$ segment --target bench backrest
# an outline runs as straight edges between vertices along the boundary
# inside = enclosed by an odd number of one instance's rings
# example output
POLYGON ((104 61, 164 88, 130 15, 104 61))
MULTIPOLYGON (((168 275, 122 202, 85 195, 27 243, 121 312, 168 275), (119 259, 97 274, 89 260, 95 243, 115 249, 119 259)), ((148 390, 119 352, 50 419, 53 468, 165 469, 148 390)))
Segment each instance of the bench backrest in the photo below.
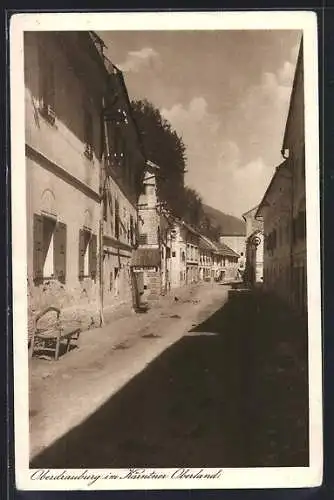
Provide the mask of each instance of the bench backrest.
POLYGON ((35 316, 35 331, 43 331, 51 329, 58 329, 60 325, 60 310, 54 306, 50 306, 45 309, 35 316))

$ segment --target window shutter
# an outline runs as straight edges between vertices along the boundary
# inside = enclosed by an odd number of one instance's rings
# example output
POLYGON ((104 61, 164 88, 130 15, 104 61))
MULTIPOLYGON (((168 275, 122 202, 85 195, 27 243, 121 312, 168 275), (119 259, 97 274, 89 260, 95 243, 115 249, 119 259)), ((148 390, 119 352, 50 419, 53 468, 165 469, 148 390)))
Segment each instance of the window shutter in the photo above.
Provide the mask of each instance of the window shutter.
POLYGON ((34 280, 41 280, 43 277, 43 217, 36 214, 34 214, 33 227, 33 274, 34 280))
POLYGON ((79 280, 82 280, 84 276, 84 266, 85 246, 85 234, 83 229, 79 230, 79 263, 78 268, 79 274, 79 280))
POLYGON ((89 246, 89 268, 92 279, 96 279, 97 263, 97 236, 92 234, 89 246))
POLYGON ((58 222, 56 226, 54 237, 54 269, 56 278, 61 282, 65 284, 66 276, 66 243, 67 231, 66 224, 62 223, 63 222, 58 222))

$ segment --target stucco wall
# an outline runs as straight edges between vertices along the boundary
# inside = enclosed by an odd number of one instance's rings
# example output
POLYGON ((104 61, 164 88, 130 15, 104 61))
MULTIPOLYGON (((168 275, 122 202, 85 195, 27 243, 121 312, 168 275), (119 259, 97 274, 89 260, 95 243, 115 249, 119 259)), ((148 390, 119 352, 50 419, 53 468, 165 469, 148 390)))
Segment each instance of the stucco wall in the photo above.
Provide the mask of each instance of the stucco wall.
POLYGON ((102 87, 100 96, 92 96, 86 85, 83 78, 79 79, 62 50, 52 36, 41 38, 39 33, 30 33, 25 35, 25 117, 26 141, 29 145, 60 166, 72 175, 86 184, 94 190, 98 192, 99 182, 99 161, 101 145, 101 124, 100 120, 102 108, 102 87), (54 68, 55 103, 56 120, 54 126, 43 118, 39 111, 39 101, 41 96, 40 85, 40 73, 44 71, 44 67, 39 57, 39 45, 43 45, 43 51, 53 60, 54 68), (84 105, 88 107, 92 115, 93 127, 93 159, 91 160, 85 157, 84 128, 84 105))
POLYGON ((88 95, 85 79, 78 77, 52 34, 45 36, 36 32, 25 34, 25 120, 27 152, 26 164, 27 186, 27 267, 29 298, 29 316, 51 304, 68 310, 70 316, 81 316, 85 321, 99 323, 98 286, 98 275, 94 279, 86 277, 79 281, 79 230, 87 226, 96 237, 98 243, 100 208, 98 197, 99 192, 100 148, 101 133, 100 118, 102 95, 88 95), (34 282, 33 256, 34 248, 33 219, 35 214, 51 213, 60 222, 66 224, 66 278, 64 284, 55 279, 44 279, 41 284, 34 282), (39 111, 40 101, 40 75, 44 68, 38 52, 41 44, 45 54, 52 58, 54 66, 55 110, 56 116, 54 125, 45 119, 39 111), (93 157, 90 161, 85 155, 83 107, 84 102, 90 107, 93 124, 93 157))

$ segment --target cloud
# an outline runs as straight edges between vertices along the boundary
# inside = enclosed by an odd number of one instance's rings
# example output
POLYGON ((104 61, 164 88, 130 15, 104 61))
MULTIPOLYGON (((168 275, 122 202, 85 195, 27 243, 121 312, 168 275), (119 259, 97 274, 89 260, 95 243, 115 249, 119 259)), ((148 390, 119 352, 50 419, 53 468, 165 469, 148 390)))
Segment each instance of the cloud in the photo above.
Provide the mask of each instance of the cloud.
POLYGON ((228 120, 215 112, 215 108, 211 108, 204 96, 195 96, 186 104, 177 103, 168 109, 164 108, 160 111, 171 123, 186 145, 188 161, 186 183, 200 192, 205 202, 228 213, 239 216, 260 202, 273 174, 275 166, 281 161, 281 145, 289 103, 295 67, 297 48, 291 49, 291 56, 282 62, 276 71, 264 71, 260 76, 258 83, 248 86, 228 120))
POLYGON ((191 142, 198 132, 205 135, 209 131, 212 133, 216 134, 219 128, 220 124, 218 117, 208 111, 208 104, 205 98, 201 96, 195 96, 189 103, 187 107, 179 103, 174 105, 169 109, 164 108, 160 111, 164 117, 171 122, 177 133, 182 135, 187 142, 187 137, 191 142))
POLYGON ((155 69, 161 62, 159 53, 150 47, 145 47, 137 51, 129 51, 125 61, 119 64, 120 69, 124 72, 138 72, 144 69, 146 70, 153 66, 155 69))
MULTIPOLYGON (((224 125, 221 117, 210 111, 206 99, 202 96, 196 96, 186 105, 176 104, 169 109, 165 108, 161 110, 163 116, 170 121, 178 134, 182 137, 187 149, 188 160, 186 182, 189 186, 196 189, 201 194, 203 201, 228 213, 239 216, 260 201, 272 174, 273 167, 270 168, 260 156, 243 164, 242 145, 236 140, 226 137, 224 131, 224 125)), ((266 77, 266 84, 270 87, 273 83, 270 77, 266 77)))

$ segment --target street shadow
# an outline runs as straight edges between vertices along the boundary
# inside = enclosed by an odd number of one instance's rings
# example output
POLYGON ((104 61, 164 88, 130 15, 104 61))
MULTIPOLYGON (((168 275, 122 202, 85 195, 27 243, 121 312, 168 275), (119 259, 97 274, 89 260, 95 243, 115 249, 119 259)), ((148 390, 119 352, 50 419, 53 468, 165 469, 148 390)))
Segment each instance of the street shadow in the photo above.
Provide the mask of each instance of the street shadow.
POLYGON ((307 332, 291 318, 290 314, 262 296, 234 293, 222 308, 168 349, 84 422, 75 428, 31 461, 30 468, 58 468, 201 467, 287 467, 308 465, 308 401, 307 370, 307 332))

